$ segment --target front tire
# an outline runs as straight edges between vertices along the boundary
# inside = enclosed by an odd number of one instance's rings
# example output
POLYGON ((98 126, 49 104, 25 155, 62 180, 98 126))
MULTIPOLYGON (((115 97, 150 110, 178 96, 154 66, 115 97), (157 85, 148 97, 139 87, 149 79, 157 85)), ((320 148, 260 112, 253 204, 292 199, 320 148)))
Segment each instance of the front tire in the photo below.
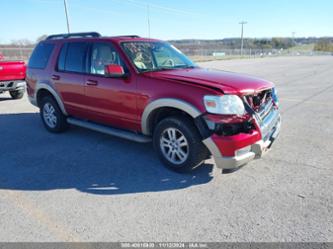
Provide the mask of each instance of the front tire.
POLYGON ((40 106, 40 115, 44 125, 47 130, 54 133, 59 133, 64 131, 68 128, 68 124, 66 120, 66 116, 63 114, 58 105, 56 101, 50 96, 47 96, 42 99, 40 106))
POLYGON ((13 100, 14 99, 19 99, 23 98, 24 94, 24 90, 12 90, 14 91, 9 91, 9 93, 13 100))
POLYGON ((203 163, 203 162, 207 157, 208 150, 202 142, 199 134, 194 124, 189 118, 180 116, 173 116, 164 119, 158 123, 155 129, 154 128, 153 141, 154 147, 160 159, 166 167, 177 172, 187 172, 192 170, 203 163))

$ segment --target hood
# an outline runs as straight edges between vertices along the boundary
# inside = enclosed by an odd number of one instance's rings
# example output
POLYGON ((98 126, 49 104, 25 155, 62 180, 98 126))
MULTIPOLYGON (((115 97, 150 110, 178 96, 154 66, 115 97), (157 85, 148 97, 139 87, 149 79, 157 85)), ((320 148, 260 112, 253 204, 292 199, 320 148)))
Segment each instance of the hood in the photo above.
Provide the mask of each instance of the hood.
POLYGON ((242 74, 224 71, 213 70, 200 68, 193 68, 189 69, 181 69, 169 70, 154 72, 150 72, 149 74, 152 78, 174 80, 182 82, 197 84, 218 89, 228 94, 235 94, 240 95, 253 94, 269 88, 273 88, 274 84, 268 81, 254 77, 242 74))

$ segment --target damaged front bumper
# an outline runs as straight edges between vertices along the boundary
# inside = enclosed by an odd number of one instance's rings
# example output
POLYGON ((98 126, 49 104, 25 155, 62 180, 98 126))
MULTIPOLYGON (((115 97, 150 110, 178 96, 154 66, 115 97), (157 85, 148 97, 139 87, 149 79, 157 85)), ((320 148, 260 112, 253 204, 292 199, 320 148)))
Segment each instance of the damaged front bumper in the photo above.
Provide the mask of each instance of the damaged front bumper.
POLYGON ((256 134, 242 136, 235 140, 229 138, 229 144, 233 146, 237 146, 237 144, 241 144, 243 147, 235 149, 235 156, 223 156, 221 151, 223 151, 223 145, 228 146, 228 143, 225 143, 225 138, 221 137, 210 137, 202 141, 205 142, 204 143, 210 151, 215 161, 217 167, 223 169, 234 169, 239 167, 249 162, 254 159, 262 157, 265 153, 272 145, 275 140, 278 136, 280 132, 281 124, 281 117, 279 112, 276 108, 269 113, 265 119, 260 121, 256 119, 257 124, 260 130, 261 139, 254 141, 253 140, 257 138, 256 134))

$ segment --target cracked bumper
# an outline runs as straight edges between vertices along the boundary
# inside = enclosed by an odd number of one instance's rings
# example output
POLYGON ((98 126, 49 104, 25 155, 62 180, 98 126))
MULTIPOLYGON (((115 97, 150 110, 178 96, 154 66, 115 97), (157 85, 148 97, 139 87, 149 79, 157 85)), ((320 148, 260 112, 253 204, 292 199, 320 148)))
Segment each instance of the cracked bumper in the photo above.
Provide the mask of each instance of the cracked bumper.
POLYGON ((281 124, 281 119, 280 115, 277 110, 271 118, 271 119, 263 123, 261 127, 261 135, 266 139, 264 140, 262 139, 251 144, 249 144, 237 151, 242 153, 236 153, 236 156, 229 157, 222 155, 218 145, 215 143, 211 137, 204 140, 204 143, 210 151, 215 161, 217 167, 223 169, 234 169, 246 164, 254 159, 261 158, 269 149, 272 145, 275 140, 278 136, 280 132, 281 124))

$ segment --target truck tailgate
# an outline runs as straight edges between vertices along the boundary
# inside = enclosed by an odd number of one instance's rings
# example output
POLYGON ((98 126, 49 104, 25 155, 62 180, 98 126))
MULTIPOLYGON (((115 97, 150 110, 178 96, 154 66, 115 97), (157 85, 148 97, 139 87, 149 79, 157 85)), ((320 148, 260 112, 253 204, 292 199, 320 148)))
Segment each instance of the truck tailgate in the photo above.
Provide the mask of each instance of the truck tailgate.
POLYGON ((25 79, 26 69, 25 63, 21 61, 0 61, 0 81, 20 80, 21 80, 25 79))

